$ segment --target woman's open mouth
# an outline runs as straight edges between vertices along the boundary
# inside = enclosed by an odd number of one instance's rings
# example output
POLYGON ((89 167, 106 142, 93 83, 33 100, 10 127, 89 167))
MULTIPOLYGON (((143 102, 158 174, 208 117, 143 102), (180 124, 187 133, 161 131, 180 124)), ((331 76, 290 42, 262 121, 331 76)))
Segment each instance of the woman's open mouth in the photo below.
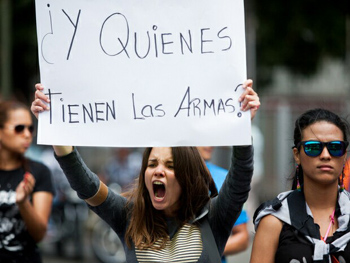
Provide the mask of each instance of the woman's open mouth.
POLYGON ((161 200, 164 198, 166 190, 165 191, 165 186, 162 182, 158 181, 154 181, 153 183, 153 187, 154 195, 156 199, 161 200))

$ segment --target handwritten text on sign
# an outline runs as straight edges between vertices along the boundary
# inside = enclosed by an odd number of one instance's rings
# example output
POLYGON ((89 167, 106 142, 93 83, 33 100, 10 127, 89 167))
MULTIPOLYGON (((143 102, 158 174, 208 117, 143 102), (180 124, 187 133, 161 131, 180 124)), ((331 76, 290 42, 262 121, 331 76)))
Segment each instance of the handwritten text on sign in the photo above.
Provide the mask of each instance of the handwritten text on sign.
POLYGON ((48 1, 36 0, 37 25, 41 81, 45 87, 45 92, 49 97, 51 111, 40 114, 38 142, 42 144, 99 146, 165 146, 250 144, 250 117, 248 113, 241 113, 238 98, 242 91, 241 84, 246 79, 244 17, 243 3, 239 1, 201 1, 169 0, 158 1, 112 0, 74 0, 48 1))

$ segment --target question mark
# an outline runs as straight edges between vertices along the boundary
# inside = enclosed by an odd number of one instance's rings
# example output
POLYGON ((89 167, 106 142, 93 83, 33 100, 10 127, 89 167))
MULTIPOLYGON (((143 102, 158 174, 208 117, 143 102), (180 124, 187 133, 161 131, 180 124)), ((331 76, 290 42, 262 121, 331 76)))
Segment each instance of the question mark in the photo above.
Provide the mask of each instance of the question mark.
MULTIPOLYGON (((242 84, 241 84, 237 85, 237 87, 235 89, 235 93, 239 87, 244 85, 242 84)), ((243 115, 242 114, 241 112, 238 112, 237 115, 239 118, 243 115)), ((241 109, 241 103, 243 102, 239 102, 239 105, 241 109)))

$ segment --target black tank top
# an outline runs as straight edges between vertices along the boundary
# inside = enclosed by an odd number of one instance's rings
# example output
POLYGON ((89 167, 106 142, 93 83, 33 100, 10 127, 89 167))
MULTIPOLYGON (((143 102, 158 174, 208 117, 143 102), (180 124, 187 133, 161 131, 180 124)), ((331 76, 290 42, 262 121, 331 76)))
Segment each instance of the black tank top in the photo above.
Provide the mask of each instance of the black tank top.
MULTIPOLYGON (((312 263, 313 261, 312 257, 314 249, 314 245, 302 235, 294 228, 288 224, 284 224, 281 231, 279 239, 279 243, 275 257, 275 263, 312 263)), ((349 242, 344 251, 338 252, 333 255, 338 259, 339 263, 350 263, 350 245, 349 242)), ((334 235, 327 238, 327 243, 330 243, 342 236, 343 233, 336 232, 334 235)))

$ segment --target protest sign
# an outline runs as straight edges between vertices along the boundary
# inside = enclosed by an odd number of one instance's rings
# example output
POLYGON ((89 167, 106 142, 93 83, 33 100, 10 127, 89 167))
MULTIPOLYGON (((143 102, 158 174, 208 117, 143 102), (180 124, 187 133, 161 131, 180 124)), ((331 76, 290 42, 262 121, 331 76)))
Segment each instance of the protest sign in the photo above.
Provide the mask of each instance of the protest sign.
POLYGON ((39 115, 38 143, 54 145, 141 147, 148 146, 231 145, 251 144, 250 119, 250 112, 241 112, 238 98, 242 91, 241 85, 246 78, 244 15, 243 1, 220 0, 216 1, 172 0, 147 0, 143 1, 127 0, 73 0, 61 0, 51 1, 36 0, 37 35, 41 82, 45 88, 44 93, 50 97, 50 111, 39 115))

